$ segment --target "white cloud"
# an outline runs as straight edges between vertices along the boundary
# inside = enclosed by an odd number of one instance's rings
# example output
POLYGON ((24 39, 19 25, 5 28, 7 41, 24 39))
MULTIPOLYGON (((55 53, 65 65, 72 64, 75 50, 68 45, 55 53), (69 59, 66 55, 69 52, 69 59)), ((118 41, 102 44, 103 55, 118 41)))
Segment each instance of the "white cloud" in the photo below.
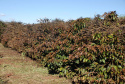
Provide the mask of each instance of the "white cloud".
POLYGON ((0 16, 5 16, 5 14, 4 13, 0 13, 0 16))

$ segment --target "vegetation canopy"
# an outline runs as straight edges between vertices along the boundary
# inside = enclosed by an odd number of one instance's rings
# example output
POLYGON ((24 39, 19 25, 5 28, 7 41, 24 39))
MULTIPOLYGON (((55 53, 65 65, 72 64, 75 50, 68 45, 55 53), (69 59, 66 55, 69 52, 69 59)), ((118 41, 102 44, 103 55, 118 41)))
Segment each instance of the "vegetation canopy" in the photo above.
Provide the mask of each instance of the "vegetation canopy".
POLYGON ((1 42, 4 46, 9 47, 15 50, 16 50, 24 55, 29 57, 37 61, 43 65, 44 66, 48 68, 49 72, 49 73, 53 74, 57 73, 61 76, 59 77, 64 77, 68 78, 72 80, 72 83, 87 84, 99 84, 97 83, 104 84, 108 83, 111 84, 121 84, 125 83, 125 18, 118 18, 116 11, 110 11, 112 12, 105 13, 101 16, 102 15, 96 15, 94 19, 88 18, 80 18, 76 20, 70 20, 66 22, 62 20, 58 19, 51 21, 50 20, 46 18, 42 20, 42 19, 39 20, 40 24, 29 24, 25 25, 21 23, 15 22, 11 22, 6 24, 5 22, 0 21, 0 38, 1 42), (104 19, 100 18, 104 16, 104 19))

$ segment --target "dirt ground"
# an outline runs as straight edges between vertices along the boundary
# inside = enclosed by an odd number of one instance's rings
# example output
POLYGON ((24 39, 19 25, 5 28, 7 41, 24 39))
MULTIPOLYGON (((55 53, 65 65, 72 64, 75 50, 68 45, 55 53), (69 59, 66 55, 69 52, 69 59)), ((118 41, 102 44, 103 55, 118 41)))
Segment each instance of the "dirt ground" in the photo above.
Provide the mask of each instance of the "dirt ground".
POLYGON ((13 50, 9 49, 11 48, 5 48, 1 43, 0 46, 0 84, 6 84, 7 81, 7 84, 71 84, 71 81, 66 79, 67 78, 59 78, 58 75, 52 75, 48 74, 48 72, 47 68, 41 67, 37 65, 39 64, 29 58, 24 56, 23 56, 17 52, 13 50))

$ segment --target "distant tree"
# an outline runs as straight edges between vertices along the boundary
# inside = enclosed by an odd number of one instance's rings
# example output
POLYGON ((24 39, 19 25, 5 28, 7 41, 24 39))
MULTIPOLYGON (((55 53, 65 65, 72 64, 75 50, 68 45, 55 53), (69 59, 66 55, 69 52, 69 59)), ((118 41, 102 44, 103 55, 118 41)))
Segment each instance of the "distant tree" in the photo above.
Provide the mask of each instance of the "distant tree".
POLYGON ((54 23, 63 22, 64 22, 64 21, 58 18, 55 19, 51 21, 54 23))
POLYGON ((36 21, 42 23, 46 23, 50 22, 50 19, 46 18, 42 19, 40 19, 36 21))

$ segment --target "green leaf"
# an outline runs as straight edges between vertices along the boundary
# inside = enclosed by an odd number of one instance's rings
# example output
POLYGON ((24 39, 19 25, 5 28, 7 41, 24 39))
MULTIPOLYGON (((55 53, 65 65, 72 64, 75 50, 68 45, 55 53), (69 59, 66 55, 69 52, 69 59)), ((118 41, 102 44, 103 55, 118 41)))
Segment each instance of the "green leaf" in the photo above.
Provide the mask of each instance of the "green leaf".
POLYGON ((109 65, 107 68, 107 72, 109 72, 111 68, 109 65))
POLYGON ((120 65, 118 65, 118 68, 122 69, 122 66, 120 65))
POLYGON ((99 32, 98 37, 99 38, 101 38, 101 34, 99 32))
POLYGON ((107 36, 110 38, 113 38, 113 34, 107 36))
POLYGON ((89 60, 85 58, 84 58, 83 62, 87 62, 89 60))
POLYGON ((21 56, 25 56, 25 54, 27 53, 23 52, 22 51, 21 56))
POLYGON ((114 65, 113 66, 116 71, 118 70, 118 67, 114 65))
POLYGON ((109 78, 108 77, 107 73, 104 74, 105 79, 109 78))
POLYGON ((105 63, 105 59, 102 59, 102 62, 105 63))
POLYGON ((101 63, 105 63, 105 59, 101 59, 100 61, 101 63))
POLYGON ((82 69, 82 73, 84 74, 86 72, 85 69, 82 69))
POLYGON ((84 59, 80 57, 80 61, 82 61, 84 59))
POLYGON ((59 71, 62 71, 63 69, 63 67, 59 68, 59 71))
POLYGON ((79 64, 79 60, 76 60, 75 63, 79 64))
POLYGON ((91 63, 91 60, 87 60, 88 63, 91 63))
POLYGON ((57 46, 57 49, 60 49, 60 46, 57 46))
POLYGON ((95 43, 92 43, 91 46, 95 45, 95 43))
POLYGON ((106 70, 106 68, 102 67, 101 68, 101 69, 104 73, 106 70))

